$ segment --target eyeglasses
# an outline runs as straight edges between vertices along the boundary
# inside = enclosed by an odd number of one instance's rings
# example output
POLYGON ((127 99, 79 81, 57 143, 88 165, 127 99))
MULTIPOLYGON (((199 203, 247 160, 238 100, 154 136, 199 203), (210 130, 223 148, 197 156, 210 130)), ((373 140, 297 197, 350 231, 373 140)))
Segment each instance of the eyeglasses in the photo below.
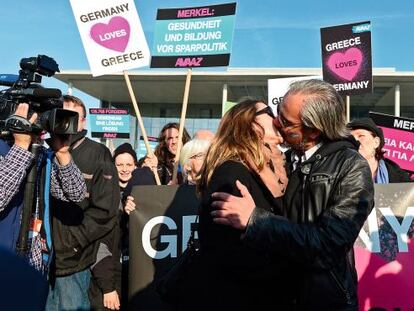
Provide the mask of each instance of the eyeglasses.
POLYGON ((189 157, 189 159, 201 160, 205 157, 205 153, 198 153, 196 154, 195 154, 189 157))
POLYGON ((293 123, 288 120, 285 118, 280 110, 280 105, 278 105, 277 108, 277 116, 275 120, 276 126, 282 128, 293 128, 298 127, 303 125, 300 123, 293 123))
POLYGON ((266 106, 266 107, 256 112, 255 115, 256 116, 263 114, 267 114, 273 119, 275 119, 275 115, 274 115, 273 111, 270 106, 266 106))

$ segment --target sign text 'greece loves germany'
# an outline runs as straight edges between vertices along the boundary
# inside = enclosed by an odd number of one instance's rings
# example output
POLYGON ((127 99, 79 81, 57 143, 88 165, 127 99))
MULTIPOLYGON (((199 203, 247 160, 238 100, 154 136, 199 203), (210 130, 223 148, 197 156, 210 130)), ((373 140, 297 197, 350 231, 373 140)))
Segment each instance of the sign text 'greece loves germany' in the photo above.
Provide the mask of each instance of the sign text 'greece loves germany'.
POLYGON ((229 64, 234 26, 236 6, 236 3, 225 4, 209 6, 188 8, 159 9, 157 13, 157 17, 151 63, 151 67, 156 68, 204 67, 225 66, 229 64))
POLYGON ((106 0, 94 1, 70 0, 84 47, 93 76, 119 72, 134 68, 146 66, 149 64, 150 56, 149 50, 133 0, 106 0))
POLYGON ((372 68, 371 45, 371 23, 367 21, 358 23, 331 27, 321 29, 322 56, 323 72, 323 79, 333 85, 338 92, 344 95, 350 95, 368 93, 372 93, 372 68))

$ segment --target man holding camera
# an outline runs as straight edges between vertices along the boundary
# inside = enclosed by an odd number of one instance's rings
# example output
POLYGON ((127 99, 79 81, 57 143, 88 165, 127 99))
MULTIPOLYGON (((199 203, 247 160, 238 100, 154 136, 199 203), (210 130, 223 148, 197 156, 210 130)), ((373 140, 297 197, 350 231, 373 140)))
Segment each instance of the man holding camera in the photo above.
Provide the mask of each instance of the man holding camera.
MULTIPOLYGON (((51 146, 55 153, 47 152, 43 146, 34 164, 35 156, 28 150, 32 144, 40 141, 39 136, 32 133, 13 133, 14 145, 9 147, 4 140, 0 139, 0 178, 2 182, 0 186, 0 246, 15 252, 16 246, 28 252, 22 255, 28 256, 30 264, 45 274, 49 263, 48 253, 52 242, 47 241, 48 219, 47 209, 50 193, 54 197, 67 202, 78 202, 84 199, 86 192, 86 186, 82 174, 72 160, 66 136, 55 135, 51 141, 51 146), (33 210, 29 211, 32 216, 29 232, 22 232, 21 228, 24 194, 27 174, 32 167, 36 164, 37 176, 33 198, 33 210), (28 241, 28 245, 17 245, 18 240, 23 241, 28 241), (19 239, 19 235, 24 235, 27 239, 19 239)), ((37 118, 36 112, 27 120, 29 108, 29 104, 19 104, 13 117, 24 121, 30 126, 37 118)))
POLYGON ((70 147, 70 151, 74 161, 83 173, 87 187, 87 196, 81 203, 65 202, 55 198, 51 201, 53 222, 52 232, 55 254, 55 280, 52 280, 47 301, 46 310, 50 311, 59 310, 89 310, 90 306, 88 295, 88 291, 91 274, 90 267, 98 260, 108 255, 108 248, 99 248, 102 238, 108 234, 116 225, 117 215, 120 200, 120 196, 117 171, 112 159, 110 152, 107 147, 86 137, 86 109, 84 103, 77 97, 67 95, 63 97, 64 103, 64 109, 75 111, 79 114, 78 133, 73 136, 70 147))

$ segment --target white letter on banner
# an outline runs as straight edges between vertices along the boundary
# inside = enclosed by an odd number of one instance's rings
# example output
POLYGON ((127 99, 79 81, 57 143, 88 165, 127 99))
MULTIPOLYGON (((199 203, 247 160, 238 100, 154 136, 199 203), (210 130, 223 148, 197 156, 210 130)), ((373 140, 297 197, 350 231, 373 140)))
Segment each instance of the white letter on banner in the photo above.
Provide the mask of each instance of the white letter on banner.
POLYGON ((380 242, 377 217, 376 210, 375 207, 370 214, 367 219, 368 225, 369 235, 365 232, 363 228, 361 230, 359 234, 359 236, 362 241, 370 252, 377 253, 381 252, 380 251, 380 242))
POLYGON ((395 232, 396 233, 399 252, 408 252, 408 238, 407 234, 410 228, 412 221, 414 217, 414 207, 407 207, 405 215, 400 226, 400 223, 390 208, 379 208, 379 209, 395 232))
POLYGON ((159 238, 161 243, 168 243, 167 248, 162 251, 158 251, 153 248, 151 244, 151 232, 154 226, 158 224, 164 224, 171 230, 177 229, 176 223, 169 217, 162 216, 158 216, 149 220, 145 225, 142 232, 142 244, 145 251, 151 258, 158 259, 162 259, 170 255, 173 257, 177 257, 177 239, 176 235, 163 235, 159 238))
MULTIPOLYGON (((183 216, 182 223, 182 252, 184 252, 187 247, 187 245, 189 238, 191 234, 191 224, 196 222, 197 215, 192 215, 190 216, 183 216)), ((197 232, 195 232, 195 238, 197 238, 197 232)))

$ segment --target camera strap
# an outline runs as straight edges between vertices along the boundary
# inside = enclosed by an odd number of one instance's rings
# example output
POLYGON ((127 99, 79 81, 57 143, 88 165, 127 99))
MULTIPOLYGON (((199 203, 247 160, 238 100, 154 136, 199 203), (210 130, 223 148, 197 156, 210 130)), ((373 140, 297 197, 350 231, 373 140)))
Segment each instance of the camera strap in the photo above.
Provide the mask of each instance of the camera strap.
POLYGON ((7 128, 13 132, 21 133, 25 133, 32 132, 33 128, 32 129, 32 124, 25 118, 17 115, 13 115, 6 119, 5 124, 7 128))

